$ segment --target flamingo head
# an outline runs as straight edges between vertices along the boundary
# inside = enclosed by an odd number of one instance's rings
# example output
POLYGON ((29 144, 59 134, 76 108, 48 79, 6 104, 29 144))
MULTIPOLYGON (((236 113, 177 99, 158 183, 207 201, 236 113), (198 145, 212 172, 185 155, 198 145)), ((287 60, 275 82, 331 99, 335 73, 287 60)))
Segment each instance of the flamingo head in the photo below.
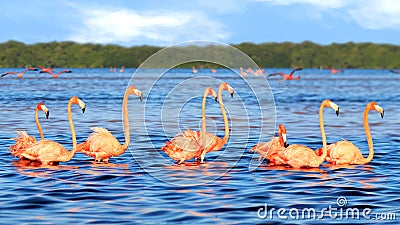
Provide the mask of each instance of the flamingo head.
POLYGON ((43 111, 45 113, 46 117, 47 120, 49 116, 49 111, 48 109, 43 102, 41 102, 37 104, 37 109, 43 111))
POLYGON ((369 105, 370 110, 375 110, 379 112, 382 118, 384 117, 384 109, 375 102, 371 102, 367 105, 369 105))
POLYGON ((322 104, 325 107, 331 108, 335 110, 337 116, 339 116, 339 106, 333 102, 329 100, 324 100, 322 104))
POLYGON ((213 96, 216 102, 218 102, 218 98, 217 94, 211 87, 207 87, 206 90, 206 94, 209 95, 213 96))
POLYGON ((288 142, 287 144, 286 133, 286 129, 283 124, 279 124, 278 127, 279 138, 280 144, 281 146, 285 147, 285 148, 289 146, 288 142))
POLYGON ((73 104, 75 104, 79 105, 79 106, 82 110, 83 114, 84 113, 86 108, 86 104, 80 99, 76 96, 73 96, 71 99, 73 104))
POLYGON ((220 88, 222 88, 222 90, 228 90, 230 93, 232 98, 234 94, 234 90, 227 82, 223 82, 222 84, 221 82, 220 88))
POLYGON ((130 88, 129 86, 126 92, 129 94, 137 95, 139 98, 141 102, 142 100, 142 92, 139 90, 134 86, 130 86, 130 88))

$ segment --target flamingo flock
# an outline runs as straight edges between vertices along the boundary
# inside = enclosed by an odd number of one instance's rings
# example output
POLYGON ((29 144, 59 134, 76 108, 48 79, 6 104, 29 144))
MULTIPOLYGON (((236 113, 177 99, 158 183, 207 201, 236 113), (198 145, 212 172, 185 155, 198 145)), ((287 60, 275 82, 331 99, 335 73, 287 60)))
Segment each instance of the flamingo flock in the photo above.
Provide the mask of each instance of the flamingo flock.
POLYGON ((54 72, 54 68, 52 67, 46 68, 42 66, 38 66, 38 68, 32 67, 27 68, 21 72, 11 71, 5 72, 0 75, 0 77, 4 77, 10 75, 16 75, 18 79, 19 78, 22 78, 26 72, 31 71, 39 71, 39 74, 44 73, 46 73, 52 75, 53 78, 58 78, 59 75, 65 73, 72 73, 72 70, 67 70, 67 69, 59 71, 60 72, 54 72))
MULTIPOLYGON (((122 103, 123 127, 125 140, 122 145, 106 128, 98 127, 91 127, 93 131, 85 141, 78 145, 72 117, 72 105, 78 105, 84 114, 86 106, 85 102, 75 96, 70 98, 67 105, 67 116, 70 127, 72 146, 72 150, 67 150, 64 146, 57 142, 45 139, 39 119, 39 111, 43 112, 48 120, 49 110, 43 102, 38 103, 35 108, 35 121, 40 137, 38 142, 34 136, 28 135, 26 131, 17 131, 17 136, 13 145, 9 147, 11 154, 20 159, 40 163, 44 165, 56 165, 61 162, 66 162, 72 159, 77 152, 81 153, 91 158, 96 162, 108 163, 110 158, 122 155, 127 149, 130 144, 130 133, 128 115, 128 99, 129 95, 135 95, 142 101, 142 92, 134 86, 129 86, 124 94, 122 103)), ((269 141, 256 144, 249 152, 259 153, 259 159, 265 159, 269 162, 269 166, 285 166, 289 168, 313 168, 321 166, 325 161, 332 165, 352 165, 367 164, 373 159, 374 149, 368 119, 369 111, 378 111, 383 119, 384 109, 375 102, 368 103, 363 114, 364 127, 369 149, 368 157, 364 157, 360 149, 348 140, 341 141, 328 145, 325 134, 323 114, 325 108, 332 108, 339 117, 339 106, 326 98, 320 105, 319 110, 319 121, 322 144, 322 148, 315 150, 307 146, 299 144, 288 144, 286 127, 282 124, 278 124, 278 137, 273 138, 269 141)), ((177 163, 182 164, 189 159, 204 163, 207 153, 221 150, 226 144, 230 136, 229 122, 223 100, 223 92, 227 91, 233 98, 235 91, 227 82, 221 82, 216 93, 212 87, 205 88, 201 106, 201 130, 197 131, 189 129, 179 133, 163 145, 160 150, 177 163), (224 123, 224 136, 220 137, 208 132, 206 126, 206 99, 211 95, 219 105, 224 123)), ((298 79, 292 75, 303 68, 295 68, 289 75, 278 73, 271 74, 267 76, 279 75, 283 76, 283 80, 298 79)), ((41 73, 54 74, 52 68, 41 68, 41 73)), ((25 72, 33 69, 28 68, 25 72)), ((247 69, 246 73, 251 72, 247 69)))

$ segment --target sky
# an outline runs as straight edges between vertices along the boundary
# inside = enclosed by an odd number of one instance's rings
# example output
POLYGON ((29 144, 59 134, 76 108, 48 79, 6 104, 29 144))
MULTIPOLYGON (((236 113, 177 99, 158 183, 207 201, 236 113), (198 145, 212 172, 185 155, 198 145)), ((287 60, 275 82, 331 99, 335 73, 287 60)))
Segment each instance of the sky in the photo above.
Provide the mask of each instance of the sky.
POLYGON ((400 45, 400 0, 186 0, 88 0, 84 1, 62 0, 42 1, 22 0, 0 1, 1 18, 0 23, 0 42, 14 40, 30 44, 41 42, 60 41, 70 41, 86 43, 115 44, 128 47, 139 45, 147 45, 166 46, 180 43, 186 41, 199 40, 216 41, 228 44, 236 44, 244 42, 260 43, 271 42, 281 43, 287 41, 297 43, 308 41, 324 45, 333 43, 360 42, 386 43, 400 45))

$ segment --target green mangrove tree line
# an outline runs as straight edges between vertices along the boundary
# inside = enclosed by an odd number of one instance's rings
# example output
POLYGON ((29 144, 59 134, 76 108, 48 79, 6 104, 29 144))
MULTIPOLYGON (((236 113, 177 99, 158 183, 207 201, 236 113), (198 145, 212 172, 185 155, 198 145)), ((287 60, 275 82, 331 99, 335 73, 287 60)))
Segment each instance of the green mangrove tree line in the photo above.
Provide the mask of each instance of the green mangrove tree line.
MULTIPOLYGON (((383 69, 400 68, 400 46, 387 44, 361 43, 356 43, 350 42, 341 44, 335 43, 328 45, 321 45, 308 41, 300 43, 292 43, 288 42, 278 43, 264 43, 260 44, 248 43, 235 44, 233 46, 241 50, 250 56, 260 67, 273 68, 278 68, 299 66, 306 68, 315 68, 331 66, 338 68, 370 68, 383 69)), ((125 47, 109 44, 105 45, 88 43, 82 44, 67 41, 65 42, 56 42, 29 44, 11 40, 0 44, 0 67, 17 67, 36 66, 40 65, 48 67, 91 68, 116 67, 123 66, 133 68, 138 67, 143 61, 154 53, 162 49, 162 47, 142 45, 142 46, 125 47)), ((213 51, 213 54, 218 55, 218 48, 207 46, 188 46, 184 48, 206 48, 207 51, 213 51)), ((209 63, 199 63, 185 64, 181 66, 192 66, 217 67, 209 63)))

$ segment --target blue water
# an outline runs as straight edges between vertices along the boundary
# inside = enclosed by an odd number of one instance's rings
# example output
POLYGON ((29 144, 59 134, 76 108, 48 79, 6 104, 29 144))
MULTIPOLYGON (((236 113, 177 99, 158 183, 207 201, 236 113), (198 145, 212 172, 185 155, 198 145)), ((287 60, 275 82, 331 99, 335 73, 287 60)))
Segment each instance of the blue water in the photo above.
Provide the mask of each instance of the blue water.
MULTIPOLYGON (((343 223, 399 223, 400 181, 399 121, 400 77, 385 70, 347 70, 341 74, 331 75, 328 70, 306 69, 297 73, 302 76, 301 80, 280 82, 276 76, 269 79, 269 87, 265 78, 249 75, 245 80, 229 70, 219 70, 215 75, 204 69, 195 75, 185 69, 161 70, 149 69, 131 79, 134 69, 126 69, 124 73, 110 73, 108 69, 72 69, 74 73, 61 75, 55 80, 48 75, 29 72, 21 79, 10 76, 0 79, 0 157, 0 215, 2 223, 56 224, 65 223, 134 223, 153 224, 178 223, 182 224, 203 223, 231 224, 284 223, 300 224, 343 223), (105 127, 113 133, 122 144, 124 140, 121 111, 123 93, 129 84, 137 86, 144 94, 143 103, 135 96, 129 97, 129 116, 131 128, 131 144, 128 151, 122 155, 111 159, 109 164, 99 164, 79 153, 70 161, 57 166, 43 167, 21 163, 10 154, 7 148, 13 144, 16 130, 24 130, 38 138, 38 134, 34 120, 34 109, 37 102, 44 101, 50 112, 50 119, 45 119, 43 114, 39 114, 46 139, 58 141, 68 149, 72 147, 65 105, 71 96, 76 95, 86 102, 87 110, 83 115, 77 107, 72 110, 78 142, 84 141, 91 133, 90 127, 97 126, 105 127), (259 141, 268 141, 274 133, 275 123, 282 123, 286 125, 289 144, 300 143, 315 149, 321 146, 318 119, 319 104, 325 99, 330 99, 339 105, 341 114, 338 118, 332 110, 326 109, 324 115, 328 142, 334 142, 345 138, 356 144, 366 157, 368 149, 362 124, 362 114, 367 102, 375 101, 385 109, 385 118, 381 118, 377 112, 370 112, 369 119, 375 150, 374 160, 367 165, 352 166, 331 168, 325 165, 315 169, 294 170, 284 167, 270 167, 264 162, 258 164, 258 156, 247 151, 259 141), (200 108, 202 92, 207 85, 217 89, 221 81, 227 81, 235 90, 233 99, 224 91, 223 99, 229 115, 232 134, 226 147, 221 151, 208 154, 204 165, 190 161, 179 166, 158 149, 178 132, 188 128, 198 130, 200 125, 200 108), (326 212, 321 219, 293 218, 288 215, 296 216, 295 212, 310 208, 315 209, 319 218, 322 208, 337 208, 333 215, 326 212), (336 213, 354 208, 371 211, 368 219, 361 214, 359 219, 340 217, 333 218, 336 213), (378 220, 383 216, 396 215, 396 220, 378 220), (286 210, 283 215, 289 218, 279 217, 277 209, 286 210), (347 201, 346 205, 339 207, 337 199, 347 201), (265 215, 265 205, 268 212, 266 219, 258 217, 265 215)), ((218 104, 210 97, 207 102, 207 130, 223 137, 223 123, 218 104)), ((281 71, 290 73, 290 69, 265 69, 269 73, 281 71)), ((2 73, 14 69, 0 69, 2 73)))

